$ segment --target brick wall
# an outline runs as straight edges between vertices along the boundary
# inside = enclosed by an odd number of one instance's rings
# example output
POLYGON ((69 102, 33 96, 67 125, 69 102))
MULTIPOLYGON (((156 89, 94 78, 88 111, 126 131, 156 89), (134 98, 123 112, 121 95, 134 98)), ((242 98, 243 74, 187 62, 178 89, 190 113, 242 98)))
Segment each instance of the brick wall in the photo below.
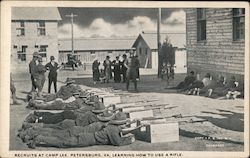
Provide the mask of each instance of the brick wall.
POLYGON ((233 27, 232 8, 206 8, 206 41, 197 42, 197 30, 196 13, 196 9, 186 9, 186 14, 187 48, 187 63, 188 71, 195 70, 193 71, 200 73, 202 77, 205 73, 209 72, 216 78, 221 75, 228 77, 235 75, 237 79, 243 81, 244 79, 244 50, 245 46, 244 42, 237 42, 233 41, 233 27))
POLYGON ((38 22, 34 21, 26 21, 25 24, 25 35, 23 36, 17 36, 16 28, 18 27, 18 22, 12 21, 11 26, 11 64, 16 67, 20 67, 22 65, 27 66, 31 59, 32 59, 32 55, 34 52, 39 50, 39 48, 35 48, 35 45, 48 45, 47 50, 47 58, 44 58, 44 63, 49 61, 50 56, 53 55, 55 56, 56 60, 58 60, 58 40, 57 21, 46 21, 45 23, 46 35, 44 36, 38 36, 37 30, 38 22), (22 45, 26 45, 28 46, 26 50, 26 62, 18 60, 17 57, 17 51, 20 50, 22 45), (14 45, 18 47, 14 49, 14 45))

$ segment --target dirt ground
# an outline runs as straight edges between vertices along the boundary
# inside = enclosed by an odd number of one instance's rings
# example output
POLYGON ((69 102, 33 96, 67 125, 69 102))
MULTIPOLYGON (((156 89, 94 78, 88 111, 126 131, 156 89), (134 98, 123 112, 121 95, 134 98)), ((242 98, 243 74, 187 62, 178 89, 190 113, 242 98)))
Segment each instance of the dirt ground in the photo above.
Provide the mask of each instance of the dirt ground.
MULTIPOLYGON (((154 115, 169 116, 180 114, 185 117, 180 119, 174 118, 169 118, 169 120, 174 121, 205 119, 205 122, 189 123, 179 123, 179 132, 180 136, 179 141, 175 142, 159 143, 149 143, 137 140, 136 142, 130 145, 119 147, 105 145, 101 145, 81 148, 76 148, 62 149, 39 147, 33 150, 67 150, 92 151, 90 150, 107 151, 115 150, 130 151, 134 150, 137 151, 244 151, 244 99, 226 100, 213 99, 200 96, 192 96, 176 93, 174 90, 164 89, 166 83, 150 72, 141 70, 141 79, 138 85, 139 93, 133 92, 133 84, 131 83, 130 87, 131 91, 125 92, 125 83, 110 83, 93 85, 91 76, 91 72, 85 71, 80 71, 60 70, 58 78, 58 88, 68 76, 75 79, 77 83, 87 87, 104 88, 111 87, 122 90, 121 94, 122 102, 132 102, 144 100, 149 100, 158 99, 153 104, 168 104, 166 108, 160 111, 155 109, 154 115), (124 94, 132 94, 129 96, 124 94)), ((13 72, 15 84, 17 89, 17 96, 22 105, 11 105, 10 112, 10 150, 31 150, 16 136, 17 132, 26 116, 33 111, 24 107, 28 104, 25 100, 27 93, 31 88, 31 84, 28 72, 13 72)), ((171 84, 173 85, 184 79, 185 74, 176 74, 175 80, 171 84)), ((43 90, 47 93, 47 80, 43 90)))

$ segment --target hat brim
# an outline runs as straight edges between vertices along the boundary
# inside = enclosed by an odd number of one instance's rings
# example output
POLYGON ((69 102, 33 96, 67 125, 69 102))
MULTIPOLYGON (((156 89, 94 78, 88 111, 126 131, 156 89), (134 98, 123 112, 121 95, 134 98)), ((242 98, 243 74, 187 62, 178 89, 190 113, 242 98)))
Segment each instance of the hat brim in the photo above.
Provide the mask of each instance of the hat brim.
POLYGON ((113 119, 115 115, 113 114, 110 116, 103 116, 97 115, 98 120, 103 121, 101 122, 106 122, 112 120, 113 119))
POLYGON ((98 110, 94 109, 91 111, 94 113, 101 113, 105 111, 107 109, 105 108, 103 109, 98 110))
POLYGON ((130 119, 127 119, 123 120, 110 120, 109 124, 110 123, 111 124, 118 125, 122 125, 128 122, 129 120, 130 119))

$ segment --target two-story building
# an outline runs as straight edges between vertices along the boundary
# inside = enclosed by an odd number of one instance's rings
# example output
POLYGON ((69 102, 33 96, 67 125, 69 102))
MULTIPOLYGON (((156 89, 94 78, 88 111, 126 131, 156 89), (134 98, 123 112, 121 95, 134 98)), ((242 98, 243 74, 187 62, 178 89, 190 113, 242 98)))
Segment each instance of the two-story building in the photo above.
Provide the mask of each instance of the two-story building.
POLYGON ((211 73, 215 79, 222 75, 229 79, 233 75, 240 81, 244 82, 244 71, 245 49, 245 8, 199 8, 195 9, 191 8, 186 10, 186 20, 187 54, 187 65, 188 71, 192 70, 196 72, 201 74, 201 77, 203 77, 205 73, 211 73))
POLYGON ((53 7, 13 7, 11 16, 11 64, 15 66, 27 65, 32 58, 32 53, 37 52, 42 56, 44 61, 48 61, 51 55, 54 55, 57 60, 58 58, 58 21, 62 19, 57 8, 53 7))

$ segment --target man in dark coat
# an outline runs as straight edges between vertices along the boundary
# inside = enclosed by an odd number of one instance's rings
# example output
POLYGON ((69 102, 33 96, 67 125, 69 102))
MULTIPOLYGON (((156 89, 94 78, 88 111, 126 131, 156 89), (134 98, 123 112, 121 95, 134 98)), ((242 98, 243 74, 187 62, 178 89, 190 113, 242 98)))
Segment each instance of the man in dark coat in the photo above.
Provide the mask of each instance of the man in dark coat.
POLYGON ((46 69, 49 70, 48 79, 49 83, 48 81, 48 93, 52 92, 51 91, 51 87, 53 81, 55 94, 57 91, 57 72, 60 67, 56 61, 55 63, 55 58, 56 57, 52 56, 50 58, 51 61, 45 65, 46 69))
POLYGON ((38 60, 37 62, 39 54, 36 52, 34 52, 33 55, 33 59, 30 61, 29 66, 29 72, 31 76, 32 87, 31 92, 34 92, 36 89, 37 88, 35 84, 34 77, 33 75, 36 73, 36 67, 38 63, 38 60))
POLYGON ((116 83, 120 83, 121 81, 121 63, 119 59, 119 55, 118 57, 117 55, 116 60, 113 61, 112 64, 114 67, 114 82, 116 83))
POLYGON ((127 63, 127 56, 128 55, 124 54, 123 54, 122 58, 123 56, 123 61, 121 63, 121 67, 122 65, 121 69, 123 77, 123 83, 127 82, 126 81, 126 77, 127 67, 123 64, 126 63, 127 63))
POLYGON ((138 92, 137 85, 136 76, 137 78, 137 70, 139 67, 139 66, 134 55, 132 53, 130 57, 127 61, 127 63, 125 63, 125 65, 127 68, 127 82, 126 87, 127 91, 129 88, 129 84, 131 79, 134 83, 134 87, 136 92, 138 92))
POLYGON ((100 63, 98 60, 99 59, 95 59, 92 65, 93 79, 95 85, 96 83, 96 82, 100 81, 100 73, 99 69, 100 63))
MULTIPOLYGON (((39 135, 36 137, 34 139, 31 143, 30 147, 35 148, 33 147, 42 145, 43 146, 64 148, 67 147, 85 147, 95 145, 108 145, 121 146, 130 144, 134 142, 135 140, 134 135, 131 134, 125 135, 120 134, 123 132, 122 125, 126 124, 128 121, 126 118, 126 114, 122 113, 123 112, 118 112, 113 119, 109 122, 107 126, 99 131, 86 133, 82 132, 76 136, 74 135, 70 135, 69 137, 63 138, 56 136, 45 136, 39 135)), ((136 127, 139 128, 141 127, 136 127)))
POLYGON ((194 71, 192 71, 189 73, 190 74, 186 76, 183 82, 181 82, 175 87, 172 89, 180 89, 184 91, 185 91, 187 87, 191 85, 196 79, 196 77, 194 75, 194 71))

